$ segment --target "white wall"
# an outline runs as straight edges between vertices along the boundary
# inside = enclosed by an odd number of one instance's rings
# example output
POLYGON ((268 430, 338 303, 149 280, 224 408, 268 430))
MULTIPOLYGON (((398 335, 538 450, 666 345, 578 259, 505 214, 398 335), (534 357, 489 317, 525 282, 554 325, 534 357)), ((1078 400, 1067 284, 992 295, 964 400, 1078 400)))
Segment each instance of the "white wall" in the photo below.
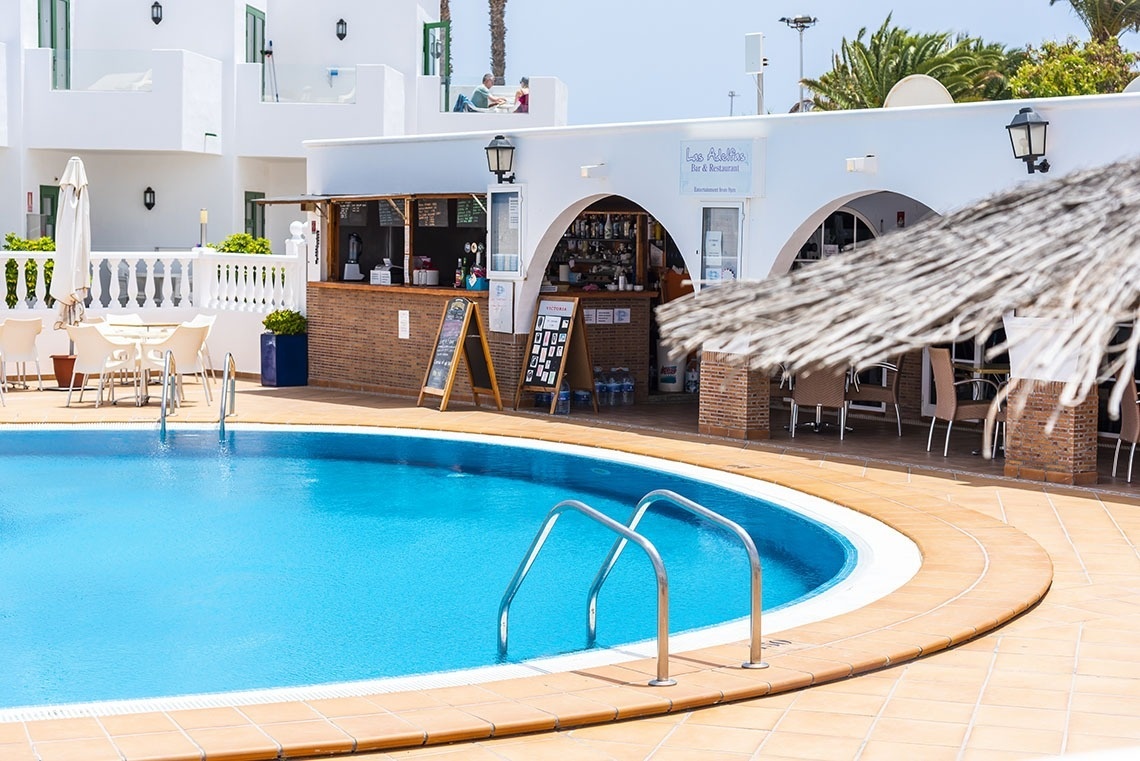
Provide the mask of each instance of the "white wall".
MULTIPOLYGON (((1048 158, 1054 169, 1049 177, 1125 157, 1140 151, 1140 94, 890 109, 509 131, 505 133, 516 147, 516 181, 526 184, 523 252, 529 260, 516 311, 516 325, 526 325, 548 257, 571 219, 592 200, 614 193, 640 204, 664 224, 677 243, 691 271, 698 272, 702 205, 736 201, 746 204, 742 277, 759 279, 776 270, 781 251, 797 247, 826 214, 845 203, 881 191, 894 192, 941 213, 1018 183, 1043 181, 1042 175, 1028 175, 1024 163, 1013 159, 1005 126, 1021 107, 1031 106, 1050 122, 1048 158), (680 151, 682 140, 753 139, 756 168, 752 196, 732 199, 679 194, 680 151), (874 174, 846 172, 846 158, 876 155, 879 169, 874 174), (580 166, 603 163, 608 169, 606 178, 581 179, 580 166)), ((467 135, 415 137, 309 144, 308 189, 316 193, 391 193, 470 192, 494 180, 486 170, 483 148, 493 135, 491 130, 467 135)))

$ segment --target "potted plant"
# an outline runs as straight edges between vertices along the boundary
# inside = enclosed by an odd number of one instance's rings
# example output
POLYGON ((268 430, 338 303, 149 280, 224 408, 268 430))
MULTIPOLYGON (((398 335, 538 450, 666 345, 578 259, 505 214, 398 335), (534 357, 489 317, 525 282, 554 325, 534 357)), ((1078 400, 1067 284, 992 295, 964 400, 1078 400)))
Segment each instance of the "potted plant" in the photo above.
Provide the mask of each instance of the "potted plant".
POLYGON ((268 314, 262 322, 267 331, 261 334, 261 385, 266 386, 293 386, 308 385, 307 319, 300 313, 294 310, 277 310, 268 314))

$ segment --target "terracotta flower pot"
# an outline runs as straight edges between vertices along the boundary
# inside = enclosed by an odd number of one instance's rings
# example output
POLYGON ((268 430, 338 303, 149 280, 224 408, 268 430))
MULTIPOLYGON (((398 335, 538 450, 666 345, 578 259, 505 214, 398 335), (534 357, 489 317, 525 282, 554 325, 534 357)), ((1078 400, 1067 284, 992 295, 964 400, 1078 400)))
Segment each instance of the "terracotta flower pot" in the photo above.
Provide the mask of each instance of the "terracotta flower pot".
MULTIPOLYGON (((55 377, 59 388, 69 388, 71 384, 72 375, 76 358, 75 355, 51 355, 55 377)), ((81 388, 85 383, 85 378, 83 374, 78 374, 75 378, 75 388, 81 388)))

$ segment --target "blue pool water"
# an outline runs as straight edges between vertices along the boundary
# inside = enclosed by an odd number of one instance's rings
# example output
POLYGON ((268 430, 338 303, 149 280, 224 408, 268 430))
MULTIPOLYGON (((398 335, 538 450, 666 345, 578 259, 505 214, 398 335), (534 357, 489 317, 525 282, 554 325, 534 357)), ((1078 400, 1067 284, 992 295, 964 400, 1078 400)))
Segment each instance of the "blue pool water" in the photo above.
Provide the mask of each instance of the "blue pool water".
MULTIPOLYGON (((766 611, 818 592, 851 570, 855 552, 851 544, 827 527, 727 489, 645 468, 521 447, 376 434, 255 430, 231 431, 222 443, 214 431, 171 431, 163 444, 153 430, 3 431, 0 443, 0 708, 328 683, 471 667, 499 663, 496 646, 498 601, 549 508, 574 496, 623 522, 640 496, 656 488, 670 488, 739 522, 752 534, 764 558, 764 602, 766 611)), ((562 516, 511 608, 510 662, 585 648, 585 594, 613 536, 575 513, 562 516)), ((732 538, 680 511, 659 510, 647 515, 640 529, 658 547, 670 575, 670 629, 675 633, 748 615, 748 559, 732 538)), ((599 599, 598 634, 601 647, 652 638, 655 632, 655 587, 651 567, 639 549, 626 550, 599 599)))

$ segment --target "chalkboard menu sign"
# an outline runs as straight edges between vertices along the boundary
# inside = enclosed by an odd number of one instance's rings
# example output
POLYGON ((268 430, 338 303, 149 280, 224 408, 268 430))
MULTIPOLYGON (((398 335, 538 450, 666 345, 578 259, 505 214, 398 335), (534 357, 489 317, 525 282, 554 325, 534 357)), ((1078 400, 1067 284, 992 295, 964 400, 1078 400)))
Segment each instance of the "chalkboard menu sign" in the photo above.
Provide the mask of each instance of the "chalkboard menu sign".
POLYGON ((484 204, 474 198, 462 198, 457 201, 457 212, 456 227, 464 227, 487 228, 487 215, 484 204))
POLYGON ((340 211, 339 218, 341 226, 363 227, 367 225, 367 202, 349 202, 340 204, 340 211))
MULTIPOLYGON (((593 379, 584 323, 577 298, 549 296, 539 299, 533 326, 527 343, 526 354, 516 393, 515 406, 517 410, 523 390, 542 392, 553 391, 550 412, 554 413, 561 384, 565 378, 571 390, 589 391, 593 397, 593 379)), ((593 399, 595 412, 597 412, 597 400, 593 399)))
POLYGON ((418 199, 416 203, 418 227, 448 227, 448 204, 447 199, 418 199))
POLYGON ((479 392, 492 395, 498 409, 503 408, 493 368, 489 347, 475 303, 462 297, 456 297, 449 301, 442 318, 437 338, 417 404, 422 404, 425 394, 442 396, 440 411, 446 410, 456 377, 458 356, 461 349, 466 363, 475 402, 480 405, 479 392))
POLYGON ((380 199, 378 203, 379 211, 379 226, 384 227, 404 227, 404 221, 403 215, 404 209, 404 199, 380 199))

